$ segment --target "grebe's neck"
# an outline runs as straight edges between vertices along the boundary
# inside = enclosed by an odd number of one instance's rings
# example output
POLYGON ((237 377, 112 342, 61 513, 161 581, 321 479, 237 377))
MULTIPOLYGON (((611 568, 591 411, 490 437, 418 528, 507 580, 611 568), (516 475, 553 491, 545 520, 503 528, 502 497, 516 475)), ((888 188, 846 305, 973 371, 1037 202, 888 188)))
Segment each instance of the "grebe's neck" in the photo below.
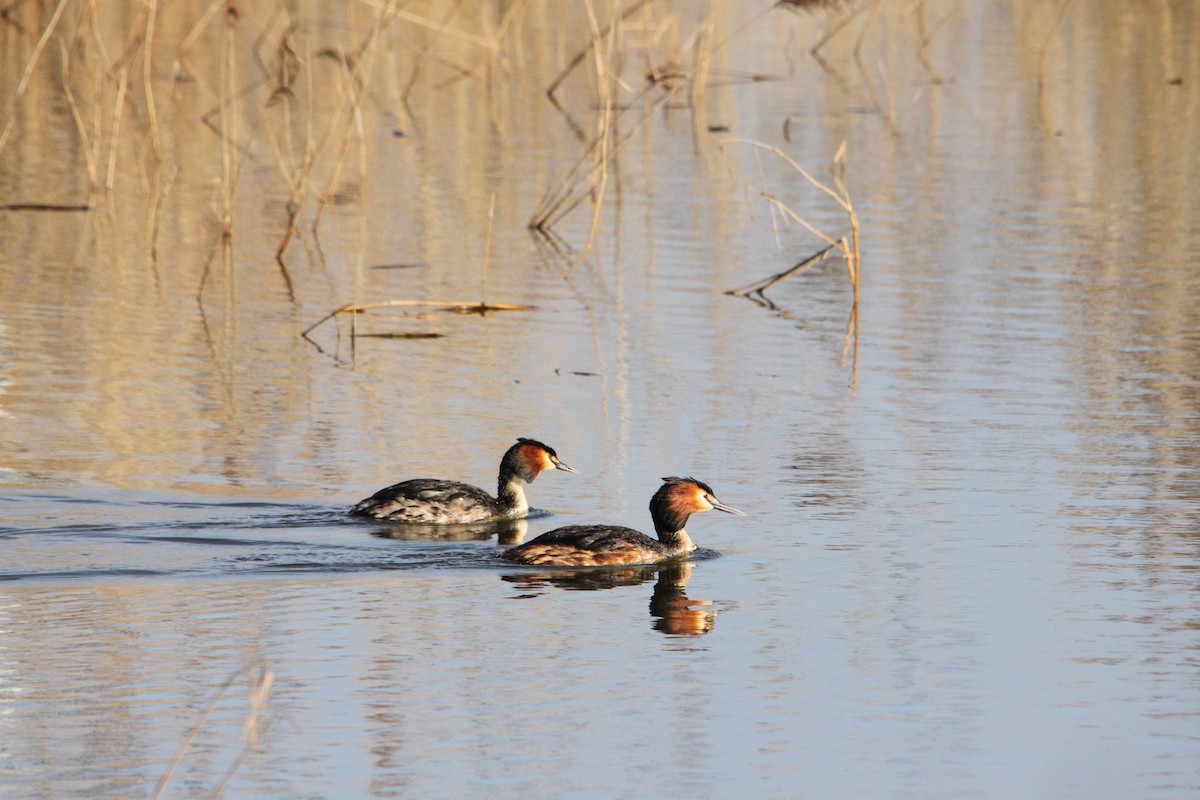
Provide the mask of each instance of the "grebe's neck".
POLYGON ((677 531, 661 530, 656 531, 660 541, 671 557, 687 554, 695 550, 696 546, 686 531, 681 526, 677 531))
POLYGON ((685 530, 685 526, 690 516, 690 511, 674 499, 669 487, 663 487, 650 501, 650 510, 656 534, 663 545, 674 556, 694 550, 695 546, 685 530))
POLYGON ((522 478, 510 471, 502 470, 499 476, 498 482, 497 499, 499 511, 506 516, 525 514, 529 508, 524 491, 522 478))

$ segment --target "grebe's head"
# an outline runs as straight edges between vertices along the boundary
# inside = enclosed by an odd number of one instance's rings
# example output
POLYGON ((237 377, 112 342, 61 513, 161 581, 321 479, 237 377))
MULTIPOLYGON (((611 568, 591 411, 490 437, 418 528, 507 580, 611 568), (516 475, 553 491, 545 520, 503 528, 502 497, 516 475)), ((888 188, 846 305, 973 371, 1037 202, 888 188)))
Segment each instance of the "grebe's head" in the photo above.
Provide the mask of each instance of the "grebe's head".
POLYGON ((531 484, 541 472, 554 469, 575 473, 575 469, 560 461, 554 449, 539 441, 528 438, 518 438, 517 443, 506 452, 503 463, 523 480, 531 484))
POLYGON ((693 478, 664 477, 662 485, 650 501, 650 509, 657 528, 664 528, 673 531, 682 530, 690 514, 713 510, 717 510, 741 516, 746 516, 744 512, 720 502, 709 485, 693 478))

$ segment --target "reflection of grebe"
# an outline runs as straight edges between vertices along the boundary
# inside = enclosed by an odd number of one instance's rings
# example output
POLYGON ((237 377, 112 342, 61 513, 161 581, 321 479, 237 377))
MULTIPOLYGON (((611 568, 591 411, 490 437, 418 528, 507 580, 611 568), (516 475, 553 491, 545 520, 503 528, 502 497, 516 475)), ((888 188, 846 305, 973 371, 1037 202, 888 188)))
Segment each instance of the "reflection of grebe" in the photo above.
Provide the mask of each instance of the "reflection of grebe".
POLYGON ((550 531, 526 543, 503 552, 500 556, 518 563, 559 566, 595 566, 657 563, 686 555, 697 549, 684 528, 690 514, 714 509, 742 516, 743 512, 719 502, 708 484, 690 478, 668 477, 650 501, 650 510, 658 540, 630 528, 603 525, 569 526, 550 531))
POLYGON ((541 472, 554 469, 570 472, 576 471, 559 460, 554 449, 536 440, 521 438, 506 452, 500 464, 497 497, 493 497, 483 490, 465 483, 436 479, 411 479, 388 487, 355 505, 350 512, 355 515, 393 522, 436 524, 468 523, 525 516, 529 509, 521 482, 532 483, 541 472))
POLYGON ((711 601, 689 599, 684 590, 695 566, 692 562, 682 561, 654 565, 634 565, 604 569, 564 569, 556 571, 534 571, 501 576, 504 581, 515 584, 522 592, 516 599, 530 599, 543 594, 546 588, 551 586, 566 590, 605 590, 638 585, 658 577, 648 604, 654 630, 673 635, 702 635, 713 629, 718 610, 711 601))
POLYGON ((716 611, 711 600, 693 600, 687 597, 684 588, 691 575, 694 565, 689 562, 681 562, 663 567, 649 603, 650 615, 656 618, 653 628, 664 633, 679 635, 698 635, 710 632, 715 624, 716 611))
POLYGON ((379 525, 370 533, 380 538, 410 541, 428 540, 433 541, 484 541, 496 536, 499 544, 506 545, 521 544, 528 530, 528 521, 523 518, 516 519, 504 519, 494 522, 473 523, 450 525, 420 524, 388 525, 379 525))
POLYGON ((529 592, 528 597, 537 596, 546 586, 554 586, 566 590, 580 590, 584 591, 603 590, 639 585, 654 579, 662 568, 658 565, 634 565, 625 567, 597 570, 566 569, 557 571, 540 571, 524 572, 501 576, 502 580, 512 583, 529 592))

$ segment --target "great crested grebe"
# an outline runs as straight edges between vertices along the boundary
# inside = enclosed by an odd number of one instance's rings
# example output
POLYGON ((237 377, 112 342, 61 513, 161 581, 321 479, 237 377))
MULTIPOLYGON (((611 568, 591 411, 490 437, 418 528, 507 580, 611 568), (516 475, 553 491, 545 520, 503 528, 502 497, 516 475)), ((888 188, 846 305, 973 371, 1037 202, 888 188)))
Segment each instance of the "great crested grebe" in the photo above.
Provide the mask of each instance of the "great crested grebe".
POLYGON ((541 442, 520 437, 504 454, 499 468, 497 497, 493 497, 483 490, 465 483, 438 479, 410 479, 385 488, 351 508, 351 514, 385 521, 428 524, 455 524, 524 517, 529 509, 521 482, 532 483, 541 472, 554 469, 575 473, 574 469, 559 460, 554 449, 541 442))
POLYGON ((566 526, 545 533, 528 542, 502 552, 500 557, 524 564, 561 566, 590 566, 644 564, 661 562, 685 556, 697 548, 684 528, 690 514, 714 509, 745 517, 743 512, 720 502, 707 484, 692 478, 666 477, 663 484, 652 498, 649 506, 658 540, 629 528, 605 525, 566 526))

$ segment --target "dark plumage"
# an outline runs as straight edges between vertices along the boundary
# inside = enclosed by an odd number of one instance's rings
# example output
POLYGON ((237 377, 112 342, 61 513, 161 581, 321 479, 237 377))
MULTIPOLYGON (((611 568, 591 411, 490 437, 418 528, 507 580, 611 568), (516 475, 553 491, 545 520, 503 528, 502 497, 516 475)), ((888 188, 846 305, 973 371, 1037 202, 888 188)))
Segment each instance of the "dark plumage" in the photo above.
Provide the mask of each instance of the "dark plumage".
POLYGON ((554 449, 537 440, 521 438, 504 454, 499 468, 497 497, 493 497, 480 488, 460 482, 426 478, 410 479, 385 488, 355 505, 350 511, 353 515, 388 521, 427 524, 455 524, 524 517, 529 509, 521 483, 532 483, 542 471, 556 469, 571 472, 576 471, 559 460, 554 449))
POLYGON ((502 552, 502 557, 519 563, 558 566, 595 566, 655 563, 681 557, 694 551, 696 547, 684 528, 690 514, 715 509, 742 516, 743 512, 721 503, 707 484, 692 478, 668 477, 649 502, 657 540, 627 527, 603 525, 567 526, 550 531, 526 543, 502 552))

